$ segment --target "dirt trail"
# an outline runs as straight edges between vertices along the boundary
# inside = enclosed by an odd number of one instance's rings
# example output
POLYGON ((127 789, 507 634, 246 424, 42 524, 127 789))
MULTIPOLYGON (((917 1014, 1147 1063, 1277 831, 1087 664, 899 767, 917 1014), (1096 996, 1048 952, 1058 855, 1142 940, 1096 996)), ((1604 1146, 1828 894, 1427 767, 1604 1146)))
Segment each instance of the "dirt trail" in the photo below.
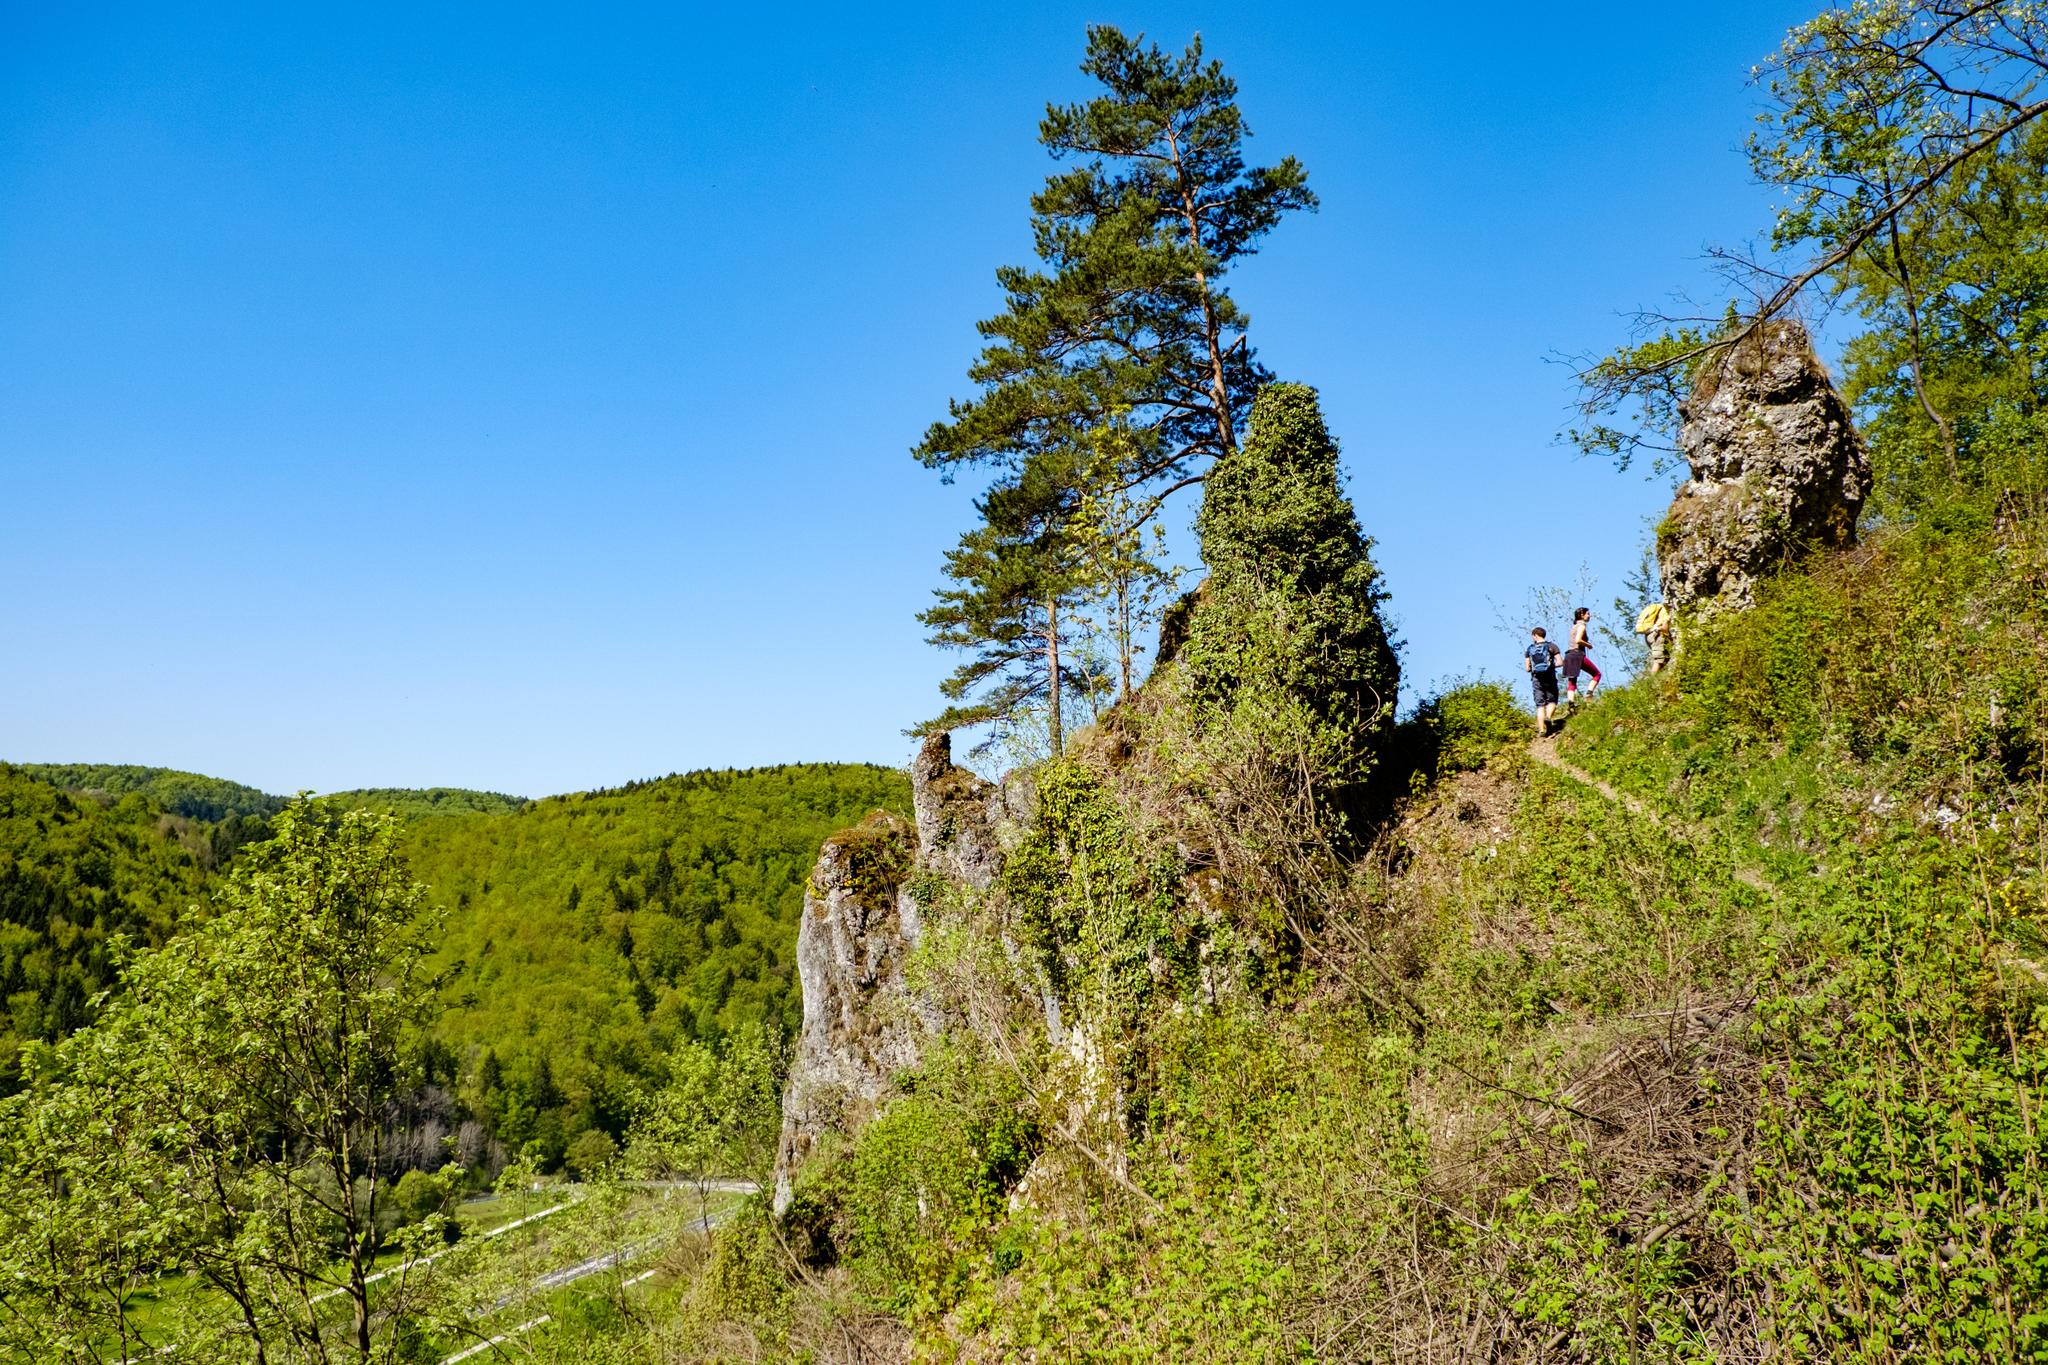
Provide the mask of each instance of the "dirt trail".
MULTIPOLYGON (((1558 753, 1555 735, 1530 741, 1529 752, 1532 758, 1599 794, 1608 802, 1620 805, 1631 813, 1692 842, 1699 842, 1699 831, 1672 827, 1653 809, 1638 798, 1623 792, 1566 760, 1558 753)), ((1737 864, 1732 873, 1736 880, 1758 891, 1768 893, 1777 889, 1758 867, 1737 864)))
POLYGON ((1662 827, 1663 822, 1657 813, 1636 797, 1621 792, 1606 782, 1588 773, 1567 761, 1557 751, 1558 738, 1554 735, 1532 741, 1529 748, 1530 755, 1539 762, 1594 790, 1611 803, 1619 804, 1632 813, 1662 827))

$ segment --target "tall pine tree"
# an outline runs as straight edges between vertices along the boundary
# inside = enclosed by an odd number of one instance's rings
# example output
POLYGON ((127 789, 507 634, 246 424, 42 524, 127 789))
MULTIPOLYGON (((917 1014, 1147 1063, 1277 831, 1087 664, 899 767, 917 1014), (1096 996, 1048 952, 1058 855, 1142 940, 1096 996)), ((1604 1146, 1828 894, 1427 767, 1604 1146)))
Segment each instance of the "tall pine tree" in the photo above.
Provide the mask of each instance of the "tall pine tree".
POLYGON ((1053 155, 1069 162, 1031 202, 1039 266, 1001 269, 1006 309, 979 325, 987 344, 969 374, 981 391, 930 428, 914 454, 949 478, 963 466, 988 466, 996 473, 992 490, 979 506, 983 520, 948 558, 949 586, 922 619, 939 645, 978 651, 944 687, 955 706, 926 729, 998 719, 1035 700, 1045 701, 1058 750, 1061 608, 1078 589, 1074 518, 1111 497, 1131 499, 1141 526, 1173 491, 1200 482, 1215 462, 1235 452, 1255 391, 1271 377, 1255 360, 1246 317, 1223 286, 1228 273, 1287 212, 1316 205, 1298 161, 1248 168, 1236 85, 1195 41, 1178 57, 1110 26, 1094 26, 1082 68, 1105 92, 1084 103, 1049 106, 1039 137, 1053 155), (1128 433, 1120 460, 1103 461, 1091 436, 1113 421, 1128 433))
POLYGON ((934 424, 914 453, 927 464, 950 473, 962 464, 992 464, 1009 475, 1044 452, 1070 447, 1121 409, 1144 439, 1126 481, 1159 497, 1198 479, 1209 461, 1234 452, 1254 393, 1270 378, 1249 346, 1247 317, 1223 287, 1226 275, 1289 211, 1316 206, 1304 168, 1291 156, 1270 167, 1247 168, 1242 151, 1248 129, 1236 102, 1237 86, 1195 41, 1178 57, 1108 25, 1090 27, 1083 70, 1105 88, 1086 103, 1049 106, 1039 137, 1055 157, 1079 163, 1051 177, 1031 202, 1039 268, 1008 267, 997 272, 1008 306, 979 327, 989 342, 969 374, 982 393, 951 406, 950 420, 934 424))

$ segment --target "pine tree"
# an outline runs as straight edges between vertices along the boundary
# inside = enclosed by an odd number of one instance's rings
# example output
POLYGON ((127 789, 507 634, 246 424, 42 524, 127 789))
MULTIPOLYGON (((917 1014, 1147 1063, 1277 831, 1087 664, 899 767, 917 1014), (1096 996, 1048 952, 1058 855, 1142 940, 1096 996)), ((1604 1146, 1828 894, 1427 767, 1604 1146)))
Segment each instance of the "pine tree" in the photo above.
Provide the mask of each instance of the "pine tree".
POLYGON ((951 406, 950 420, 934 424, 915 453, 927 464, 950 472, 962 464, 991 463, 1010 476, 1049 451, 1057 458, 1119 410, 1128 413, 1141 448, 1128 486, 1150 488, 1156 498, 1199 478, 1205 462, 1234 452, 1253 393, 1270 379, 1248 344, 1248 319, 1224 288, 1224 278, 1289 211, 1316 207, 1303 167, 1290 156, 1271 167, 1247 168, 1242 151, 1249 130, 1236 103, 1237 86, 1195 41, 1177 57, 1107 25, 1090 27, 1083 68, 1105 91, 1086 103, 1049 106, 1039 139, 1055 157, 1078 164, 1053 175, 1033 201, 1033 230, 1042 268, 1006 267, 997 276, 1009 299, 1005 311, 979 325, 989 342, 969 374, 982 394, 951 406))
POLYGON ((940 687, 952 706, 917 729, 918 734, 993 722, 997 738, 1035 704, 1045 707, 1052 753, 1062 750, 1063 687, 1073 672, 1062 651, 1068 624, 1061 615, 1082 585, 1075 547, 1069 536, 1071 479, 1046 476, 1048 464, 1034 466, 1017 485, 996 490, 980 504, 984 522, 965 534, 946 560, 950 586, 936 590, 937 603, 918 617, 931 630, 931 644, 974 652, 940 687))

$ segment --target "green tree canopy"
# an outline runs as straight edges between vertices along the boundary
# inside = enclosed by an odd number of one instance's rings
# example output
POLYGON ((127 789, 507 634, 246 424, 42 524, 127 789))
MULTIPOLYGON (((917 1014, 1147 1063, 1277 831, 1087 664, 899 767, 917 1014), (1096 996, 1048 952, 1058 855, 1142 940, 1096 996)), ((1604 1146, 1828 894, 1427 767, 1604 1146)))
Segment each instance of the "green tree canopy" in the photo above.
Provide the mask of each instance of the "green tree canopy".
POLYGON ((1372 739, 1392 718, 1399 682, 1398 658, 1380 613, 1386 594, 1353 507, 1341 486, 1337 446, 1325 426, 1316 392, 1303 384, 1281 383, 1268 388, 1258 397, 1244 449, 1212 473, 1197 522, 1203 556, 1212 571, 1180 652, 1197 702, 1214 716, 1290 703, 1306 714, 1322 771, 1337 783, 1362 777, 1370 763, 1372 739))

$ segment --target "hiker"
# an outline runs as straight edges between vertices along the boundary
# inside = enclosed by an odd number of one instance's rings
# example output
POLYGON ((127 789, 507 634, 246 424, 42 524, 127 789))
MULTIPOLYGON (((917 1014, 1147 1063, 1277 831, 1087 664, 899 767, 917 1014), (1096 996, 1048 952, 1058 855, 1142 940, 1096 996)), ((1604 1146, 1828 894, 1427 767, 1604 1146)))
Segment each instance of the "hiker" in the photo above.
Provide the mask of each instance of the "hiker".
POLYGON ((1602 679, 1602 674, 1590 657, 1590 609, 1582 606, 1574 611, 1568 645, 1563 657, 1563 671, 1566 687, 1566 701, 1576 704, 1578 697, 1578 680, 1582 671, 1590 679, 1585 695, 1590 701, 1602 679))
POLYGON ((1525 650, 1524 663, 1532 681, 1539 739, 1551 734, 1554 710, 1558 702, 1558 685, 1557 668, 1560 652, 1557 646, 1547 640, 1547 632, 1542 626, 1531 627, 1532 644, 1525 650))
POLYGON ((1643 636, 1648 650, 1649 671, 1653 674, 1661 672, 1668 663, 1672 652, 1673 636, 1673 616, 1668 606, 1660 601, 1645 606, 1639 614, 1634 625, 1634 633, 1643 636))

